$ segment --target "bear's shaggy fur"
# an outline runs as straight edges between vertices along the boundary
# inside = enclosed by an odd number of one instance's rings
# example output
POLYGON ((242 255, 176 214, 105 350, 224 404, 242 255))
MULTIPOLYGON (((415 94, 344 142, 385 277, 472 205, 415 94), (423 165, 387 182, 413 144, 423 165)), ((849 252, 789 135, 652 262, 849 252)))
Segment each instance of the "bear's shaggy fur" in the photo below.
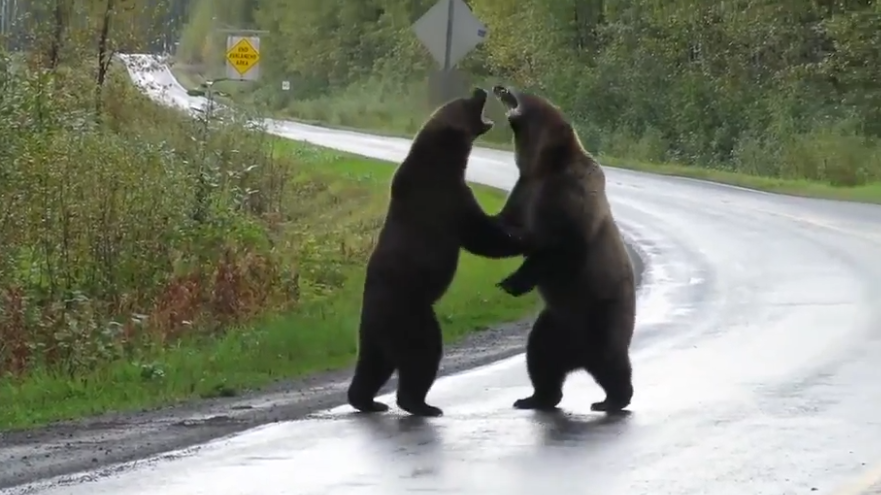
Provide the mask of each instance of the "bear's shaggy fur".
POLYGON ((442 332, 432 306, 446 291, 456 272, 461 248, 483 257, 500 258, 524 254, 519 241, 504 230, 499 222, 484 213, 465 180, 465 171, 474 140, 491 129, 493 123, 482 116, 488 93, 477 87, 469 97, 452 100, 436 110, 415 137, 408 155, 397 169, 392 180, 389 208, 375 248, 368 261, 362 304, 357 365, 348 392, 349 404, 363 413, 388 411, 388 405, 375 401, 375 396, 396 369, 398 373, 397 405, 411 414, 423 416, 440 416, 443 410, 425 403, 426 396, 436 377, 442 354, 442 332))
POLYGON ((522 229, 524 241, 530 245, 530 253, 519 268, 498 285, 510 294, 518 297, 537 287, 545 304, 530 333, 527 344, 527 369, 534 389, 533 396, 516 400, 514 407, 524 409, 554 409, 562 399, 563 384, 568 373, 578 369, 585 369, 606 392, 605 400, 592 404, 592 410, 612 412, 622 410, 630 404, 633 392, 629 350, 635 323, 635 284, 633 268, 606 196, 604 174, 599 164, 582 146, 571 125, 557 108, 546 99, 497 85, 492 91, 507 109, 507 117, 514 134, 515 160, 521 175, 497 218, 511 227, 522 229))

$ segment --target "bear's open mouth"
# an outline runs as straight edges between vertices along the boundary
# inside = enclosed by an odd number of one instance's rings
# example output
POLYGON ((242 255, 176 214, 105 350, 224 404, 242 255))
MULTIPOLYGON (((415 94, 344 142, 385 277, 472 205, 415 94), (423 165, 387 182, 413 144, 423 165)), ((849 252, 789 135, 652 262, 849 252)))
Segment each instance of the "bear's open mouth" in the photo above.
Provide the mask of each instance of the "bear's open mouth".
POLYGON ((489 118, 486 114, 486 103, 485 101, 482 107, 480 117, 483 124, 490 125, 494 125, 494 121, 489 118))
POLYGON ((492 88, 494 94, 507 109, 509 114, 517 109, 519 105, 519 103, 515 95, 507 88, 498 84, 492 88))
POLYGON ((484 124, 493 125, 494 125, 494 121, 487 117, 484 113, 486 109, 486 108, 485 105, 481 113, 481 120, 484 124))
POLYGON ((472 92, 471 96, 481 107, 481 112, 480 116, 482 124, 490 125, 494 125, 494 122, 485 115, 487 98, 488 94, 486 90, 479 87, 475 87, 472 92))

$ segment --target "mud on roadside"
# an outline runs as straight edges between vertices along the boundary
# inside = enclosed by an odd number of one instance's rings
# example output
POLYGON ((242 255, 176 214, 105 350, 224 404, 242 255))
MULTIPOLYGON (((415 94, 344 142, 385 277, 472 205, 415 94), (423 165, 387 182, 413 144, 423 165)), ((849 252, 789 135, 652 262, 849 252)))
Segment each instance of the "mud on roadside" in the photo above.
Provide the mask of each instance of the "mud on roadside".
MULTIPOLYGON (((48 478, 54 478, 137 460, 188 447, 198 450, 198 445, 214 439, 273 422, 301 419, 312 413, 345 404, 345 392, 352 369, 317 374, 307 378, 274 384, 260 391, 248 392, 237 397, 206 399, 144 412, 112 413, 81 420, 61 422, 43 427, 0 434, 0 493, 7 493, 6 489, 48 478)), ((533 318, 471 334, 457 344, 446 346, 440 376, 447 375, 483 365, 521 353, 533 318)), ((628 242, 628 250, 633 263, 637 286, 641 286, 645 258, 628 242)), ((393 378, 380 393, 388 393, 395 389, 397 378, 393 378)), ((15 490, 16 494, 28 491, 15 490)))

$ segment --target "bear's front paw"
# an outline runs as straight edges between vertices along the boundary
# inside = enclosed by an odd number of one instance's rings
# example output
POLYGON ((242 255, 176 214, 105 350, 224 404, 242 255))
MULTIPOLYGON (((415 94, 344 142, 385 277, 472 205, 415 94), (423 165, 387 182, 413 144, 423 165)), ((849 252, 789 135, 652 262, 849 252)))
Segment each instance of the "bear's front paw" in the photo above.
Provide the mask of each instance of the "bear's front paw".
POLYGON ((511 275, 495 285, 500 288, 511 296, 518 297, 530 292, 534 286, 526 281, 513 275, 511 275))

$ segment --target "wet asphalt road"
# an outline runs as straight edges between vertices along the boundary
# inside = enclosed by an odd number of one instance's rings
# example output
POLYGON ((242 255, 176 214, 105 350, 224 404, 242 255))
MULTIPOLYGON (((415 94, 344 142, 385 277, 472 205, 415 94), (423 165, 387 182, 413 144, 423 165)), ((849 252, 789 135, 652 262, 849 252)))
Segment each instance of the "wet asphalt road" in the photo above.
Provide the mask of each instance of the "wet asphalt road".
MULTIPOLYGON (((522 355, 437 382, 428 399, 445 410, 445 417, 421 420, 396 413, 369 418, 353 416, 346 405, 302 420, 269 425, 211 443, 191 455, 119 469, 117 473, 81 483, 29 487, 32 493, 142 495, 398 494, 415 492, 477 494, 654 494, 770 495, 809 494, 853 495, 872 485, 881 451, 881 207, 785 197, 695 181, 607 169, 608 188, 616 217, 627 236, 636 242, 648 265, 640 296, 633 356, 636 392, 629 417, 613 421, 588 410, 603 394, 584 374, 571 375, 558 416, 512 410, 512 401, 530 393, 522 355)), ((396 162, 406 153, 408 141, 274 121, 273 133, 396 162)), ((469 166, 469 180, 506 188, 512 186, 517 174, 508 152, 477 149, 469 166)), ((162 71, 141 77, 171 84, 170 74, 162 71)), ((189 100, 174 84, 169 93, 181 103, 189 100)))

